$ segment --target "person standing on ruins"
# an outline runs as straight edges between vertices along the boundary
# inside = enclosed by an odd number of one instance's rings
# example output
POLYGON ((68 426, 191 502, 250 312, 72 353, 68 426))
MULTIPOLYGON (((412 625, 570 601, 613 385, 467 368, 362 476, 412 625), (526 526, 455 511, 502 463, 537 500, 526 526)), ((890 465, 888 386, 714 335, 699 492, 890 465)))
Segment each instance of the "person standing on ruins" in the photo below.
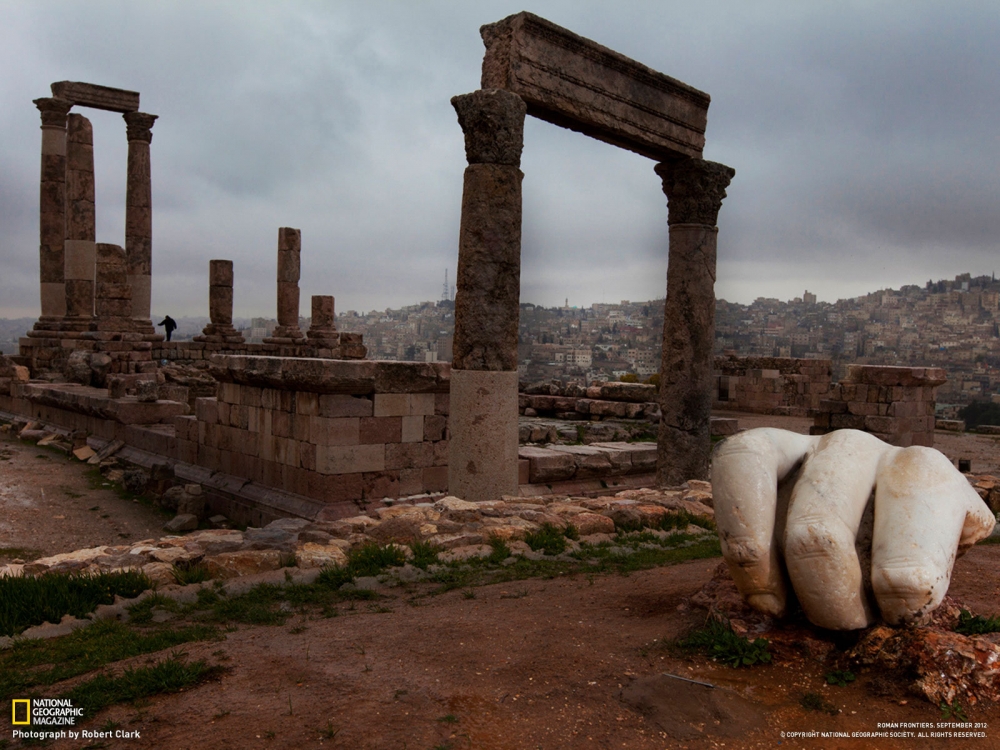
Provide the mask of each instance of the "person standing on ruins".
POLYGON ((172 332, 178 327, 176 322, 167 314, 164 319, 156 325, 160 326, 164 326, 166 335, 166 341, 170 341, 171 339, 172 332))

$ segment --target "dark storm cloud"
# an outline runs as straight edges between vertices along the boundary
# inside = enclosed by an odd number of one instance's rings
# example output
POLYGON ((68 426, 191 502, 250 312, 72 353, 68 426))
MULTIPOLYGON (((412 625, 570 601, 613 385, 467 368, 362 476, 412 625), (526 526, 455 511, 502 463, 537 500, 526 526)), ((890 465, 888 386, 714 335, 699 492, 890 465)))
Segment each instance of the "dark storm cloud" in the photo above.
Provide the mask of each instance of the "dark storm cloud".
MULTIPOLYGON (((154 128, 154 312, 206 313, 208 259, 229 257, 236 262, 236 315, 273 314, 276 228, 291 225, 303 229, 303 310, 311 293, 335 293, 339 310, 396 306, 439 297, 445 269, 454 281, 464 151, 450 96, 477 89, 482 54, 477 27, 523 9, 513 2, 385 2, 96 3, 2 3, 0 141, 0 315, 30 314, 37 309, 37 214, 38 118, 30 99, 46 95, 51 80, 82 80, 141 90, 143 109, 162 116, 154 128)), ((991 4, 662 2, 590 3, 539 1, 528 9, 712 94, 705 155, 738 170, 720 215, 719 295, 731 299, 798 295, 807 287, 828 299, 965 271, 990 272, 998 234, 998 86, 1000 14, 991 4)), ((651 161, 531 120, 526 126, 522 299, 547 305, 662 296, 666 268, 667 208, 651 161)), ((126 142, 120 116, 94 112, 99 241, 122 241, 126 142)))

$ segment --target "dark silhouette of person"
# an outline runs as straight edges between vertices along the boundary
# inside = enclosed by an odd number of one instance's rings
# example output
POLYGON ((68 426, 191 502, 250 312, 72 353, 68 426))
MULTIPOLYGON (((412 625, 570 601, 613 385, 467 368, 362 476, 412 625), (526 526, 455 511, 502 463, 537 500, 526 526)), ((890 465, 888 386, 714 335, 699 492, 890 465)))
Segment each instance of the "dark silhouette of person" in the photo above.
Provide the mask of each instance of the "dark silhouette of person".
POLYGON ((171 339, 172 332, 178 327, 176 322, 168 315, 163 320, 156 325, 160 326, 164 326, 166 335, 166 341, 170 341, 171 339))

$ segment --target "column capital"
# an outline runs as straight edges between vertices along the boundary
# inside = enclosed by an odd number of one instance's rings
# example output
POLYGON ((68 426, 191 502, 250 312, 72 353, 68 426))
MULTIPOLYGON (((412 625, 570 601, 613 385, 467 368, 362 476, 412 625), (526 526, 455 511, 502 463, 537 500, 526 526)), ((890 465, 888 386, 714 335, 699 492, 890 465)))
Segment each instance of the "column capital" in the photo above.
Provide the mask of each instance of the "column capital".
POLYGON ((158 116, 141 112, 127 112, 122 114, 127 126, 127 140, 130 141, 136 140, 150 143, 152 138, 151 128, 158 116))
POLYGON ((728 186, 735 173, 734 169, 722 164, 695 158, 685 158, 658 163, 653 170, 661 177, 663 193, 668 197, 668 224, 699 224, 712 227, 716 226, 718 214, 728 186))
POLYGON ((67 117, 69 112, 73 105, 72 102, 63 99, 48 97, 32 100, 41 113, 42 127, 50 127, 65 128, 67 123, 67 117))
POLYGON ((497 164, 519 167, 523 143, 524 120, 527 106, 521 97, 503 89, 483 89, 468 94, 453 97, 451 101, 465 136, 466 157, 469 164, 497 164))

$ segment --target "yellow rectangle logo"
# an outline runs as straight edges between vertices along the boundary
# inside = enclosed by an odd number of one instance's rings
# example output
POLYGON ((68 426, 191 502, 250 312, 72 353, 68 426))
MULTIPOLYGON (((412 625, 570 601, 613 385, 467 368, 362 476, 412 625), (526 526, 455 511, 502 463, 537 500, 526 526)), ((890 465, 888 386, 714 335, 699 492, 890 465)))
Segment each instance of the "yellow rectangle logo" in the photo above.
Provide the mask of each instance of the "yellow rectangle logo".
POLYGON ((30 718, 31 714, 30 707, 30 699, 12 699, 12 725, 30 725, 30 718), (19 713, 23 716, 23 720, 18 720, 19 713))

